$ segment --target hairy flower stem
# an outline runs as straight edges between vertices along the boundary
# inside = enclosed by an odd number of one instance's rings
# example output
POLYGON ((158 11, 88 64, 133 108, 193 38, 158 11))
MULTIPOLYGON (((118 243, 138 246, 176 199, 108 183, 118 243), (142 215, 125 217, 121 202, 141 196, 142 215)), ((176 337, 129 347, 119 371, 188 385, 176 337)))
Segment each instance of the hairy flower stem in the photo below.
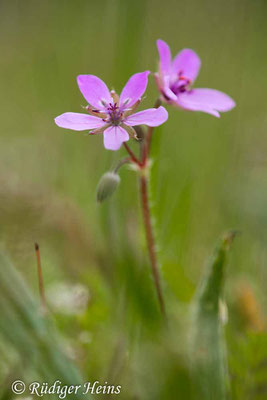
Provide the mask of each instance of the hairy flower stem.
POLYGON ((153 277, 160 306, 161 312, 164 318, 166 318, 165 304, 164 302, 161 285, 160 278, 158 263, 156 254, 155 243, 152 225, 148 194, 148 180, 144 173, 140 177, 141 205, 142 203, 143 217, 146 235, 148 250, 152 269, 153 277))
MULTIPOLYGON (((163 317, 166 318, 166 313, 162 290, 161 285, 160 275, 156 251, 155 241, 154 236, 152 225, 150 208, 148 190, 148 177, 147 177, 150 148, 154 127, 148 127, 146 136, 141 143, 141 151, 140 160, 137 158, 128 145, 124 141, 123 145, 130 156, 130 161, 137 166, 140 172, 140 183, 141 203, 143 214, 143 218, 146 236, 148 251, 152 269, 153 278, 159 303, 161 312, 163 317)), ((160 106, 162 100, 157 99, 154 106, 156 108, 160 106)))

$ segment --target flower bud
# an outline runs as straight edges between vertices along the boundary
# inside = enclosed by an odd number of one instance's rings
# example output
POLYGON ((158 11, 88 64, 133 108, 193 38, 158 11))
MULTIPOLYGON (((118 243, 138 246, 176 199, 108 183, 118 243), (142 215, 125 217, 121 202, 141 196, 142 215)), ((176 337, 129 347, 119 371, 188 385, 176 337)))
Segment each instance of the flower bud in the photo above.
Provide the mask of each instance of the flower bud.
POLYGON ((118 186, 120 182, 120 178, 119 175, 114 172, 106 172, 101 178, 98 184, 97 189, 97 200, 98 202, 102 202, 111 196, 114 192, 118 186))

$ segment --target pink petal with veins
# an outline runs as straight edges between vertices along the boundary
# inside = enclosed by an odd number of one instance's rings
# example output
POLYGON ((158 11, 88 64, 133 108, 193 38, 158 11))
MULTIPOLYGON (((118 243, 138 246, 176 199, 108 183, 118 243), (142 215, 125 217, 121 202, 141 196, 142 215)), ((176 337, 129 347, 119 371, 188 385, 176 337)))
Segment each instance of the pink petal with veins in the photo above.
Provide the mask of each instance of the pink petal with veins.
POLYGON ((202 111, 213 115, 219 118, 219 112, 225 112, 230 110, 235 107, 235 103, 232 98, 224 93, 217 90, 204 88, 206 89, 194 89, 188 92, 181 93, 178 95, 176 103, 181 107, 193 111, 202 111))
POLYGON ((94 116, 78 113, 67 112, 55 118, 55 122, 58 126, 63 128, 70 129, 78 131, 94 129, 99 128, 105 125, 106 123, 100 118, 94 116))
MULTIPOLYGON (((235 103, 233 99, 226 94, 220 91, 214 89, 202 88, 197 88, 192 90, 194 101, 200 104, 204 104, 208 106, 221 112, 225 112, 230 110, 235 107, 235 103)), ((190 96, 190 91, 189 94, 190 96)))
POLYGON ((106 109, 102 102, 104 101, 106 104, 113 103, 113 101, 109 91, 105 83, 101 79, 96 76, 92 75, 79 75, 77 78, 77 82, 80 90, 87 102, 94 107, 101 110, 106 109))
POLYGON ((104 147, 109 150, 117 150, 121 147, 122 143, 129 140, 129 136, 126 130, 122 128, 119 126, 111 126, 104 131, 104 147))
POLYGON ((133 114, 126 118, 127 119, 123 122, 127 125, 130 126, 142 125, 142 124, 154 127, 158 126, 164 123, 168 118, 168 113, 164 107, 160 106, 159 108, 153 108, 138 112, 138 113, 133 114))
POLYGON ((148 76, 150 72, 151 71, 144 71, 146 72, 137 73, 132 76, 128 81, 121 92, 120 99, 119 103, 120 107, 126 108, 130 107, 136 103, 142 96, 144 93, 146 89, 148 81, 148 76))

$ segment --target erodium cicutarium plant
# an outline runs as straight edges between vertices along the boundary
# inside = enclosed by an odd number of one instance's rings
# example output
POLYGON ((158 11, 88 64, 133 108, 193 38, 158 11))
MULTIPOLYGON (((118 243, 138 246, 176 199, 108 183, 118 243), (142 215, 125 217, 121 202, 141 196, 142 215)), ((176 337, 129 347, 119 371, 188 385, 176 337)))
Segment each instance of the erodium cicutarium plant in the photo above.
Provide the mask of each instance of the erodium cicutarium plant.
POLYGON ((120 180, 118 173, 119 168, 126 163, 132 164, 139 175, 141 202, 149 256, 151 264, 155 287, 162 315, 166 317, 165 304, 162 289, 161 280, 152 224, 148 192, 150 161, 150 149, 155 127, 159 126, 168 120, 168 113, 161 103, 165 103, 189 111, 201 111, 219 117, 219 112, 229 111, 235 106, 235 102, 227 95, 214 89, 193 89, 192 85, 198 74, 201 62, 197 54, 192 49, 184 49, 172 60, 169 47, 163 40, 158 40, 157 45, 160 57, 159 70, 154 76, 159 90, 159 97, 152 108, 137 112, 137 108, 140 104, 148 82, 149 71, 134 74, 128 81, 119 96, 114 90, 110 91, 104 82, 95 75, 79 75, 77 80, 80 91, 88 103, 83 113, 67 112, 55 118, 55 122, 59 127, 79 131, 85 130, 94 135, 103 133, 104 139, 104 147, 108 150, 118 151, 123 145, 129 156, 121 160, 113 171, 104 174, 99 183, 97 193, 97 198, 100 202, 108 198, 115 190, 120 180), (140 156, 136 155, 127 143, 131 139, 137 141, 140 146, 140 156), (146 131, 141 126, 147 126, 146 131))

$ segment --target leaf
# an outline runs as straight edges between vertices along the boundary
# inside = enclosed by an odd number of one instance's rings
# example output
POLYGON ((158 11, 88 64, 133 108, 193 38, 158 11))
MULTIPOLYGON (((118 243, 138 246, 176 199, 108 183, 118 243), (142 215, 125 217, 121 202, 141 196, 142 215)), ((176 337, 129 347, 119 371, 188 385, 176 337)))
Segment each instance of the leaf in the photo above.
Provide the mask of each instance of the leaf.
POLYGON ((197 291, 193 304, 193 313, 190 349, 192 374, 195 397, 202 400, 225 400, 227 397, 229 383, 227 370, 225 344, 219 305, 222 296, 225 270, 226 256, 231 243, 235 235, 233 232, 229 232, 224 237, 219 244, 211 261, 207 268, 206 273, 197 291))

